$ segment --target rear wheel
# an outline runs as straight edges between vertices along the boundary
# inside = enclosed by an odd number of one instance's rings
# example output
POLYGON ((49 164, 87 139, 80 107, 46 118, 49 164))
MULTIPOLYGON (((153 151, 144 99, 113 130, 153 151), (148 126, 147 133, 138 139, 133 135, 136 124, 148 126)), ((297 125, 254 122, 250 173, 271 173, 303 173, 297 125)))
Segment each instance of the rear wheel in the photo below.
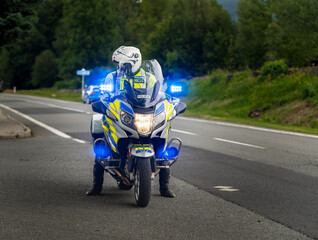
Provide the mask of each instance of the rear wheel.
POLYGON ((135 175, 135 182, 134 193, 136 202, 138 206, 142 207, 146 207, 148 204, 150 200, 151 194, 151 176, 150 159, 138 159, 135 175))

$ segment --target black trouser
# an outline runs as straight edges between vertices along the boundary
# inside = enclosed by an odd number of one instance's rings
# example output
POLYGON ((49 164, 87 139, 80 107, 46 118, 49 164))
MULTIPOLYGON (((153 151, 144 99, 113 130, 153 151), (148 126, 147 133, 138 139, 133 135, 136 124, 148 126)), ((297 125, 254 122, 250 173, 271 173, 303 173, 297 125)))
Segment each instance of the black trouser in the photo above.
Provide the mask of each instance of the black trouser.
POLYGON ((159 180, 160 188, 161 190, 165 190, 169 188, 170 171, 170 168, 163 168, 165 169, 160 169, 159 176, 159 180))
POLYGON ((104 179, 104 169, 101 165, 96 159, 95 161, 93 171, 93 185, 100 186, 102 186, 104 179))

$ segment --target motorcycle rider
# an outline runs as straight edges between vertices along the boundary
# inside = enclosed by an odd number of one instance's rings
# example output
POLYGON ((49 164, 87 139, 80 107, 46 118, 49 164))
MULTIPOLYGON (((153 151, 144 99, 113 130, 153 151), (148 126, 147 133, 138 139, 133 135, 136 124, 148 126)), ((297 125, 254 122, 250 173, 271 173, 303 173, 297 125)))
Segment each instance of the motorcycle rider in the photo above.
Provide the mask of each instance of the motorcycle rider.
MULTIPOLYGON (((141 67, 142 57, 139 49, 135 47, 129 46, 121 46, 114 52, 112 57, 112 61, 118 64, 118 70, 108 74, 105 81, 105 86, 113 86, 112 92, 115 92, 116 90, 123 91, 124 89, 124 81, 128 81, 133 88, 149 88, 153 87, 156 82, 155 76, 150 73, 144 71, 141 67)), ((104 168, 95 160, 93 171, 93 185, 86 193, 86 195, 99 195, 102 190, 102 186, 104 178, 104 168)), ((159 173, 159 182, 160 186, 159 191, 162 196, 172 198, 176 196, 171 190, 169 186, 170 172, 170 168, 165 169, 161 169, 159 173)))

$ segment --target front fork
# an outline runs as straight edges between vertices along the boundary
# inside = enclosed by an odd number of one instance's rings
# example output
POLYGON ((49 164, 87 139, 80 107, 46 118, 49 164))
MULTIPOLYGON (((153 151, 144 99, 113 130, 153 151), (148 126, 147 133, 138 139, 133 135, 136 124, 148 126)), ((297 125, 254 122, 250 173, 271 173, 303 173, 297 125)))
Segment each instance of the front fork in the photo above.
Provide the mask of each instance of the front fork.
MULTIPOLYGON (((155 175, 157 175, 160 169, 165 168, 170 168, 178 159, 179 154, 181 150, 182 145, 182 141, 178 138, 172 138, 167 144, 164 150, 156 156, 154 148, 152 144, 131 144, 128 146, 127 159, 127 169, 130 174, 135 172, 137 161, 150 161, 150 165, 153 179, 155 175), (173 147, 172 145, 176 146, 178 147, 173 147)), ((130 180, 123 174, 119 171, 121 159, 113 159, 111 155, 110 156, 98 158, 98 162, 116 179, 120 179, 128 185, 131 184, 130 180)), ((100 138, 94 141, 94 151, 98 151, 95 147, 99 144, 105 144, 104 147, 107 147, 107 144, 105 140, 100 138)))
POLYGON ((156 156, 153 146, 150 144, 139 144, 135 145, 131 144, 128 148, 128 157, 127 155, 128 163, 128 169, 131 174, 134 170, 136 162, 136 159, 150 159, 152 173, 155 175, 159 172, 160 169, 165 168, 170 168, 178 159, 179 154, 181 150, 182 144, 181 139, 177 138, 172 138, 167 144, 164 150, 156 156))
POLYGON ((156 167, 155 152, 153 146, 150 144, 130 144, 128 147, 127 159, 128 171, 131 173, 133 173, 135 169, 137 162, 137 161, 141 161, 146 160, 144 161, 150 160, 150 164, 152 172, 156 172, 156 167))

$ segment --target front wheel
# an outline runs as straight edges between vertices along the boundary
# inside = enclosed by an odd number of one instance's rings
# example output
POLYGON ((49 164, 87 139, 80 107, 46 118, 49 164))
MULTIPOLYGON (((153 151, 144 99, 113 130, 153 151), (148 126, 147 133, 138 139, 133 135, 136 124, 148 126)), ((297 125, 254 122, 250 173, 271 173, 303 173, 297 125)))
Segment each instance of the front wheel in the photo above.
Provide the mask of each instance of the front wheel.
POLYGON ((139 158, 137 161, 136 169, 135 174, 135 182, 134 193, 136 202, 138 206, 142 207, 146 207, 148 204, 150 200, 151 194, 151 174, 150 159, 143 159, 139 158))

